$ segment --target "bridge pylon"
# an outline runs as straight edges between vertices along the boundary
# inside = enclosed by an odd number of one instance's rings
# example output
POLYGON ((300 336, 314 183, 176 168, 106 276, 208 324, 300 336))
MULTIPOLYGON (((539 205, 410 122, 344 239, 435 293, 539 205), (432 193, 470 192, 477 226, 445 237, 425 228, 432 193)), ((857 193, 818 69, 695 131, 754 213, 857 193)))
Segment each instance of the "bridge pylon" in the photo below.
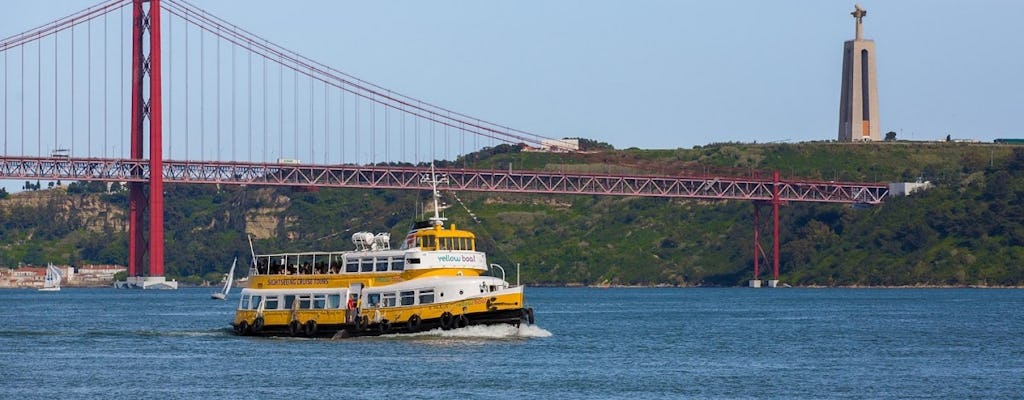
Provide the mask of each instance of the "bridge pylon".
MULTIPOLYGON (((145 160, 143 149, 145 142, 146 122, 148 121, 149 144, 148 173, 148 194, 145 182, 134 181, 129 184, 129 275, 135 277, 144 274, 143 267, 148 250, 148 277, 160 277, 164 276, 163 230, 162 118, 161 81, 160 0, 133 0, 133 24, 132 33, 133 43, 131 101, 131 160, 145 160), (148 240, 144 226, 144 217, 148 209, 148 240), (145 89, 148 82, 148 94, 145 89)), ((131 173, 133 178, 145 177, 146 171, 135 167, 131 173)))
POLYGON ((779 172, 774 170, 771 187, 771 199, 766 201, 753 201, 753 224, 754 228, 753 237, 753 268, 754 266, 753 278, 748 282, 748 286, 757 288, 761 287, 762 282, 760 279, 760 261, 763 257, 767 262, 768 257, 762 246, 760 234, 761 225, 759 208, 764 203, 771 205, 772 215, 772 238, 772 279, 768 281, 768 287, 776 287, 779 282, 780 248, 779 237, 780 233, 779 224, 779 208, 782 203, 779 192, 781 186, 779 172))

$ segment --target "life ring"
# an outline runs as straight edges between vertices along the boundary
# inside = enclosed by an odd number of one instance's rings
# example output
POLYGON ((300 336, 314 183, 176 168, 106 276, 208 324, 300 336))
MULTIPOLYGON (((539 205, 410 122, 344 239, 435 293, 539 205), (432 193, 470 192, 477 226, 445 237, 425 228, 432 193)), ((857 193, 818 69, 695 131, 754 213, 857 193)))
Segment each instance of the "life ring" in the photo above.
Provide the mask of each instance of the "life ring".
POLYGON ((469 322, 468 318, 465 314, 461 314, 455 319, 454 323, 455 327, 459 328, 463 328, 469 325, 469 322))
POLYGON ((527 309, 527 315, 528 319, 527 320, 530 325, 533 325, 535 322, 534 311, 532 307, 527 309))
POLYGON ((293 320, 289 322, 289 334, 292 336, 297 336, 301 331, 302 333, 302 329, 301 325, 298 320, 293 320))
POLYGON ((368 325, 368 317, 365 315, 363 315, 355 320, 355 327, 357 331, 362 331, 366 329, 368 325))
POLYGON ((421 325, 421 319, 418 314, 413 314, 406 323, 406 327, 409 332, 414 332, 418 331, 421 325))
POLYGON ((378 325, 378 329, 380 334, 385 334, 391 331, 391 325, 389 320, 385 319, 383 319, 378 325))
POLYGON ((258 332, 262 330, 265 324, 265 319, 261 316, 255 318, 251 328, 253 333, 254 332, 258 332))
POLYGON ((441 315, 440 320, 441 328, 444 330, 450 330, 454 321, 452 313, 446 311, 441 315))
POLYGON ((246 335, 249 328, 248 325, 247 321, 243 320, 243 321, 239 322, 234 328, 236 334, 241 335, 246 335))
POLYGON ((308 320, 304 325, 304 331, 305 335, 310 337, 314 336, 317 332, 317 322, 314 320, 308 320))

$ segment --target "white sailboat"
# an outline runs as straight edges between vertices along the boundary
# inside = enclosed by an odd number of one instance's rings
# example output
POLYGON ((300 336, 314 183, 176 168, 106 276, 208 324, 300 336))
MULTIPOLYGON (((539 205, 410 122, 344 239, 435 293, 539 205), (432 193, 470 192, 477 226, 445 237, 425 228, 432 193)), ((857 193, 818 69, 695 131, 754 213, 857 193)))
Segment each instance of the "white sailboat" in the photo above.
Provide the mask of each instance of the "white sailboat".
POLYGON ((40 291, 59 291, 62 277, 59 268, 51 264, 48 264, 47 271, 44 282, 44 286, 38 290, 40 291))
POLYGON ((233 276, 235 268, 237 261, 237 256, 233 262, 231 267, 225 279, 225 284, 221 292, 215 292, 211 294, 211 299, 225 300, 231 288, 232 284, 234 280, 233 276))

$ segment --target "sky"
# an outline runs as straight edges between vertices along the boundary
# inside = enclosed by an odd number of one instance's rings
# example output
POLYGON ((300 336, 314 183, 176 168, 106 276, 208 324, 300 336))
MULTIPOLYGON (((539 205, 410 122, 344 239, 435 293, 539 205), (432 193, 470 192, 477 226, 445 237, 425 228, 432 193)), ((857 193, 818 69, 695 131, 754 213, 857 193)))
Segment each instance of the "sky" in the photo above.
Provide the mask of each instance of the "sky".
MULTIPOLYGON (((609 143, 618 148, 686 148, 716 142, 795 142, 836 139, 843 43, 854 36, 853 2, 829 0, 739 1, 679 1, 531 0, 503 1, 404 0, 386 1, 214 1, 192 0, 192 4, 282 46, 379 86, 472 116, 549 137, 584 137, 609 143)), ((966 139, 1024 138, 1019 118, 1024 112, 1024 22, 1024 2, 1013 0, 948 1, 936 0, 865 1, 864 35, 876 41, 881 129, 909 140, 966 139)), ((92 0, 9 1, 0 15, 0 38, 16 34, 97 3, 92 0)))

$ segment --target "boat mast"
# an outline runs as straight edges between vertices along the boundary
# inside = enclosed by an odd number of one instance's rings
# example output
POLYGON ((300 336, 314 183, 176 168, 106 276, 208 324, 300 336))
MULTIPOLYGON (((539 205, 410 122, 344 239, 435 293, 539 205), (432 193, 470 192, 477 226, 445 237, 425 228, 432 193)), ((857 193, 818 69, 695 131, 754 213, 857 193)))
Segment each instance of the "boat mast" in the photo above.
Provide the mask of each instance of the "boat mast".
POLYGON ((437 187, 438 183, 448 183, 447 175, 439 179, 435 172, 434 165, 435 164, 431 163, 431 172, 429 178, 425 177, 421 178, 421 182, 427 182, 431 184, 434 208, 434 216, 429 218, 429 220, 433 226, 443 226, 444 221, 448 218, 441 217, 439 213, 439 201, 440 195, 437 187))

